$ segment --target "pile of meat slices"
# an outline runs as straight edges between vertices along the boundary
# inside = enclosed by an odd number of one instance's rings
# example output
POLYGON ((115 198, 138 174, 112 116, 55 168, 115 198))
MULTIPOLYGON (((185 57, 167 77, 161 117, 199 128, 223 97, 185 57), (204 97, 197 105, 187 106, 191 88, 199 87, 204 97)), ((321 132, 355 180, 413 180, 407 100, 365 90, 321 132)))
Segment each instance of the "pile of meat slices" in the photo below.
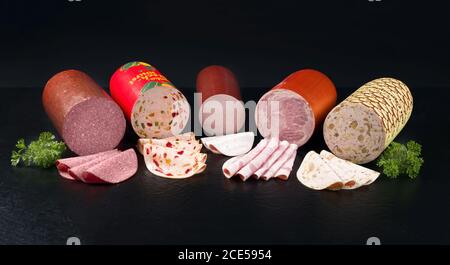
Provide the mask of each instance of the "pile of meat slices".
POLYGON ((283 180, 287 180, 292 169, 295 160, 298 147, 296 144, 290 144, 286 141, 281 141, 277 138, 273 137, 273 138, 261 140, 253 149, 246 154, 231 158, 224 163, 222 168, 225 177, 230 178, 234 176, 239 176, 244 182, 251 177, 257 179, 268 180, 274 178, 278 178, 283 180))
POLYGON ((319 154, 313 151, 308 152, 305 157, 297 172, 297 177, 300 182, 307 187, 316 190, 325 190, 323 189, 333 190, 348 189, 346 190, 354 189, 371 184, 379 177, 380 173, 375 171, 350 162, 339 158, 327 151, 323 150, 319 154))
POLYGON ((132 148, 122 152, 116 149, 112 150, 90 155, 60 159, 56 161, 56 166, 61 176, 67 179, 80 181, 91 184, 114 184, 125 181, 133 176, 137 172, 138 164, 136 153, 132 148))
POLYGON ((194 133, 191 132, 163 139, 147 139, 143 138, 138 140, 138 150, 143 155, 146 166, 151 173, 161 177, 175 179, 181 179, 191 177, 196 174, 202 173, 206 168, 206 162, 207 156, 205 153, 201 153, 202 145, 200 142, 195 139, 194 133))

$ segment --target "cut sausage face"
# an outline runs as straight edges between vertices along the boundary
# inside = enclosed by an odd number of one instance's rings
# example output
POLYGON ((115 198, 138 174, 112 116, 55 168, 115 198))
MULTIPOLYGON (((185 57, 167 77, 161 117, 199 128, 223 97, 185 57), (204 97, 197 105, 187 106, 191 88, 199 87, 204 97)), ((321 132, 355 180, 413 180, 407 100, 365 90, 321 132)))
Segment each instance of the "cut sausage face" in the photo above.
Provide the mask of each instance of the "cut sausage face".
POLYGON ((228 156, 236 156, 244 154, 250 151, 253 145, 254 141, 254 134, 251 132, 243 132, 245 133, 240 133, 221 136, 208 137, 200 138, 205 147, 214 153, 221 154, 228 156))
POLYGON ((342 188, 343 184, 339 177, 337 175, 317 153, 313 151, 309 151, 306 155, 301 165, 297 172, 297 177, 300 182, 307 187, 316 190, 320 190, 329 189, 336 190, 342 188))
POLYGON ((144 92, 142 92, 132 109, 131 122, 133 128, 138 135, 143 138, 166 138, 181 133, 185 127, 189 119, 190 113, 190 106, 183 94, 173 87, 164 87, 160 86, 149 89, 144 92))
POLYGON ((80 155, 87 155, 113 149, 119 144, 124 135, 126 123, 121 110, 110 98, 92 98, 81 102, 77 105, 73 106, 66 116, 63 125, 62 132, 62 136, 65 142, 72 151, 80 155))
POLYGON ((219 94, 210 97, 204 101, 199 110, 199 120, 206 135, 225 135, 239 132, 245 124, 245 110, 243 102, 229 95, 219 94))
POLYGON ((377 158, 384 151, 385 137, 385 132, 383 126, 382 120, 378 117, 376 113, 369 108, 361 104, 349 102, 344 102, 329 113, 324 124, 324 138, 327 145, 333 153, 337 155, 341 158, 356 163, 361 164, 369 162, 377 158))
POLYGON ((255 120, 259 131, 263 137, 277 137, 281 140, 285 140, 296 145, 301 146, 307 142, 313 134, 315 124, 314 113, 306 100, 298 94, 286 89, 275 89, 266 93, 258 102, 255 113, 255 120))

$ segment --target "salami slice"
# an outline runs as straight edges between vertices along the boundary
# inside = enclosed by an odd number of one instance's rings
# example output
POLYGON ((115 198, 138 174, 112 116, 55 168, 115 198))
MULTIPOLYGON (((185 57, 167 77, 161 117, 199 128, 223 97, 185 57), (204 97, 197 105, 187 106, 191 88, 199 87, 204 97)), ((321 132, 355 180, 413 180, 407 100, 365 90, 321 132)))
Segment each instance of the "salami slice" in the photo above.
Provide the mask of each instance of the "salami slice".
POLYGON ((116 184, 124 181, 132 177, 137 172, 138 164, 137 157, 135 152, 132 148, 117 154, 104 160, 92 167, 83 172, 81 178, 85 183, 98 184, 106 183, 111 184, 116 184))
POLYGON ((266 162, 279 146, 279 142, 278 138, 272 137, 269 141, 264 149, 247 164, 238 171, 237 174, 243 181, 245 181, 255 173, 258 169, 262 167, 265 162, 266 162))
POLYGON ((280 179, 282 180, 286 180, 288 179, 293 167, 297 153, 295 151, 291 156, 281 167, 275 174, 275 177, 280 179))
POLYGON ((250 151, 253 145, 254 141, 254 136, 253 132, 244 132, 242 133, 232 134, 221 136, 208 137, 200 138, 205 147, 214 153, 221 154, 227 156, 236 156, 244 154, 250 151))
POLYGON ((119 144, 124 135, 126 126, 126 121, 120 108, 96 82, 86 74, 80 71, 74 70, 66 70, 55 75, 46 83, 42 96, 42 101, 46 112, 54 126, 59 133, 70 150, 79 155, 88 155, 113 149, 119 144))
POLYGON ((259 131, 263 137, 279 137, 280 140, 286 140, 299 146, 301 146, 309 140, 317 126, 321 124, 326 115, 333 107, 336 103, 336 90, 334 85, 330 79, 325 75, 315 70, 306 69, 294 73, 290 75, 264 95, 262 96, 257 105, 255 113, 255 120, 259 131))
POLYGON ((197 92, 201 93, 202 103, 199 108, 199 119, 206 135, 222 135, 236 133, 241 130, 245 123, 245 109, 241 99, 240 91, 238 82, 234 74, 228 69, 222 66, 212 65, 201 70, 198 75, 196 83, 197 92))
POLYGON ((265 148, 268 143, 268 139, 263 139, 257 144, 255 148, 254 148, 249 152, 238 159, 233 161, 233 163, 225 163, 223 168, 223 172, 226 177, 230 178, 236 174, 240 169, 246 165, 251 161, 265 148))
POLYGON ((337 190, 342 188, 343 184, 341 180, 337 175, 320 156, 320 155, 313 151, 309 151, 306 155, 301 164, 297 172, 297 177, 300 182, 305 186, 312 189, 317 190, 325 190, 323 189, 337 190))
POLYGON ((112 150, 112 151, 99 154, 94 158, 85 163, 75 166, 69 169, 68 172, 72 178, 83 181, 82 176, 83 173, 88 169, 96 165, 102 161, 114 156, 121 152, 117 150, 112 150))
POLYGON ((276 161, 263 175, 262 173, 261 179, 268 181, 271 177, 272 178, 277 176, 275 175, 280 168, 290 159, 293 154, 296 154, 298 147, 296 144, 290 144, 288 148, 286 150, 276 161))
POLYGON ((173 148, 169 148, 156 145, 146 144, 144 147, 144 160, 149 171, 154 174, 161 177, 177 179, 181 179, 190 177, 203 171, 206 166, 206 154, 200 153, 190 153, 192 154, 181 153, 173 148))
POLYGON ((74 157, 66 158, 57 160, 56 162, 56 166, 61 177, 71 180, 77 180, 71 176, 70 175, 68 171, 72 168, 91 161, 103 156, 111 154, 114 154, 118 152, 116 148, 113 150, 107 151, 91 155, 74 157))
POLYGON ((380 173, 372 170, 339 158, 335 156, 331 153, 324 150, 322 150, 320 154, 321 157, 328 165, 340 178, 344 184, 343 189, 355 189, 360 187, 366 185, 373 183, 378 177, 380 173))
POLYGON ((413 107, 413 99, 411 93, 406 85, 398 80, 390 78, 380 78, 365 84, 337 106, 328 114, 324 123, 323 130, 324 139, 331 152, 340 158, 359 164, 362 164, 370 162, 377 158, 399 133, 405 125, 411 115, 413 107))
POLYGON ((273 151, 273 153, 267 161, 267 162, 262 165, 253 175, 256 179, 258 179, 265 173, 269 170, 278 159, 279 157, 283 155, 283 154, 287 149, 289 147, 289 143, 286 141, 281 141, 278 147, 274 153, 273 151))

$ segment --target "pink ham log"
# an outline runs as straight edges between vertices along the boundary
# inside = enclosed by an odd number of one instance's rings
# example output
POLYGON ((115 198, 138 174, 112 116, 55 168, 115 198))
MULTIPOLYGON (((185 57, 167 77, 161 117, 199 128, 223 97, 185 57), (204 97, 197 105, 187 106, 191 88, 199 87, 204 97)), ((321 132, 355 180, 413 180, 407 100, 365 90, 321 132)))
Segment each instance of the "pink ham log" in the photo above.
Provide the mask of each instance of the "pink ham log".
POLYGON ((281 141, 278 147, 274 153, 273 151, 273 153, 267 161, 267 162, 262 165, 253 175, 256 179, 258 179, 268 170, 285 151, 289 146, 289 143, 286 141, 281 141))
POLYGON ((121 152, 117 150, 114 150, 110 152, 106 152, 102 153, 95 158, 87 162, 71 168, 67 171, 73 179, 77 180, 82 180, 81 177, 82 173, 89 168, 97 164, 102 161, 111 157, 121 152))
POLYGON ((131 148, 113 156, 107 159, 102 161, 96 165, 86 170, 82 175, 82 180, 87 183, 97 184, 98 183, 105 183, 114 184, 125 181, 134 175, 137 171, 138 165, 137 156, 134 150, 131 148))
MULTIPOLYGON (((256 147, 246 154, 232 163, 229 163, 229 165, 224 164, 223 171, 224 175, 228 178, 230 178, 236 174, 240 169, 246 165, 251 161, 265 148, 268 143, 268 139, 262 139, 256 146, 256 147)), ((235 158, 230 158, 233 159, 235 158)))
POLYGON ((71 180, 77 180, 71 176, 70 175, 68 171, 72 168, 91 161, 96 159, 105 155, 114 154, 118 152, 115 148, 114 150, 106 151, 91 155, 75 157, 60 159, 56 161, 56 166, 60 175, 64 178, 71 180))
POLYGON ((293 152, 291 156, 288 161, 285 162, 279 170, 275 173, 275 177, 276 177, 282 180, 287 180, 292 170, 293 165, 295 161, 296 156, 296 152, 293 152))
POLYGON ((292 154, 296 154, 296 151, 298 147, 296 144, 290 144, 290 145, 286 151, 284 152, 282 156, 280 156, 278 160, 271 166, 267 172, 262 175, 261 178, 265 180, 269 180, 270 178, 274 177, 277 171, 291 158, 292 154))
POLYGON ((253 174, 259 169, 263 166, 263 165, 271 156, 277 149, 279 145, 279 141, 278 138, 272 137, 264 149, 253 159, 247 164, 238 171, 237 174, 243 181, 245 181, 253 174))

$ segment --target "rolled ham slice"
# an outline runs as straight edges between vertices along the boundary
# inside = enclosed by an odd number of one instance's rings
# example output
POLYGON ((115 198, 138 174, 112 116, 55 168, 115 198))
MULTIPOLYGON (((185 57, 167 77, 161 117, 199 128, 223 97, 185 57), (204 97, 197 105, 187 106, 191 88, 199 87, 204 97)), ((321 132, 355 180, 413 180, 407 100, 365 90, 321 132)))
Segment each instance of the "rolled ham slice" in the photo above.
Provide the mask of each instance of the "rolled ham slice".
POLYGON ((137 171, 138 166, 137 157, 135 151, 131 148, 127 150, 112 156, 105 160, 104 160, 92 167, 91 167, 84 172, 83 171, 81 179, 86 183, 97 184, 105 183, 112 184, 120 183, 132 177, 137 171))
POLYGON ((217 136, 200 138, 205 147, 212 152, 217 154, 221 154, 227 156, 238 156, 246 153, 250 151, 253 145, 255 136, 253 132, 244 132, 242 133, 232 134, 221 136, 217 136))
POLYGON ((278 147, 279 146, 279 142, 278 138, 271 138, 265 148, 253 159, 247 164, 238 171, 237 174, 243 181, 245 181, 251 176, 260 168, 263 166, 278 147))
POLYGON ((263 174, 267 172, 272 165, 276 162, 279 157, 283 155, 283 154, 289 146, 289 143, 286 141, 281 141, 278 147, 275 152, 273 152, 269 159, 268 158, 267 162, 262 165, 253 175, 256 179, 259 179, 263 174))
POLYGON ((271 178, 275 177, 276 172, 290 159, 293 154, 296 154, 298 147, 296 144, 290 144, 288 148, 276 161, 261 177, 264 180, 268 180, 271 178))
POLYGON ((71 176, 70 175, 68 171, 72 168, 91 161, 96 159, 99 157, 106 155, 118 153, 116 149, 99 153, 91 155, 74 157, 66 158, 57 160, 56 162, 56 166, 60 176, 66 179, 73 180, 77 180, 71 176))
POLYGON ((256 147, 249 152, 238 159, 233 160, 233 163, 227 163, 228 161, 224 164, 223 168, 223 172, 226 177, 230 178, 236 174, 240 169, 246 165, 251 161, 265 148, 269 141, 266 139, 262 139, 256 146, 256 147))
POLYGON ((73 179, 79 180, 83 181, 82 176, 83 173, 88 169, 98 164, 102 161, 114 156, 121 152, 117 150, 112 150, 112 151, 100 153, 96 157, 91 159, 87 162, 78 165, 69 169, 68 172, 73 179))
POLYGON ((293 167, 293 165, 295 161, 296 156, 296 152, 293 152, 291 156, 275 174, 275 177, 280 179, 282 180, 286 180, 288 179, 293 167))

